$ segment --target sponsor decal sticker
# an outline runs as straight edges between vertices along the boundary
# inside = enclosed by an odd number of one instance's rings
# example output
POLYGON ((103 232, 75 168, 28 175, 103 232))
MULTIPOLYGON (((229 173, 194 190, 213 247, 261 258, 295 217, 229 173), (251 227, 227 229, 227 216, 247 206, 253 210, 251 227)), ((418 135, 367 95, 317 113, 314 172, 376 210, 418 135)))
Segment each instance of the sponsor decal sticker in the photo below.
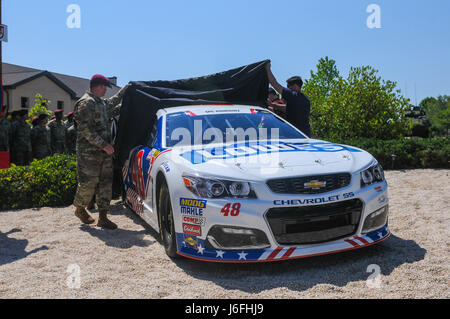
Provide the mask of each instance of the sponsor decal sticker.
POLYGON ((183 232, 186 234, 197 236, 201 236, 201 226, 197 225, 195 225, 183 223, 183 232))
POLYGON ((168 162, 163 162, 162 165, 166 173, 170 172, 170 168, 168 162))
POLYGON ((204 226, 205 224, 205 220, 207 220, 203 217, 185 216, 183 216, 183 222, 184 222, 197 225, 204 226))
POLYGON ((194 248, 196 248, 198 243, 197 238, 196 236, 192 236, 188 234, 184 234, 184 238, 183 245, 186 247, 188 245, 194 248))
POLYGON ((207 201, 205 200, 201 200, 185 198, 180 198, 181 214, 185 215, 196 216, 203 216, 203 211, 206 206, 207 201))

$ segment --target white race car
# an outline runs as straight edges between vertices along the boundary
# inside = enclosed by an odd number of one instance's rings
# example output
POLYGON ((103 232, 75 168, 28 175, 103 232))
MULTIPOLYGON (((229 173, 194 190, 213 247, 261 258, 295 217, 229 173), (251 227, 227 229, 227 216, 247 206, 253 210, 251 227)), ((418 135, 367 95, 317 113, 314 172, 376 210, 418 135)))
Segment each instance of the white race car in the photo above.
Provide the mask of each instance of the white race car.
POLYGON ((268 262, 314 256, 345 251, 372 245, 389 238, 387 185, 382 168, 370 154, 357 148, 308 138, 293 126, 264 108, 238 105, 198 105, 160 109, 147 144, 133 149, 123 168, 125 200, 129 207, 160 233, 167 255, 171 257, 183 256, 200 260, 218 262, 268 262))

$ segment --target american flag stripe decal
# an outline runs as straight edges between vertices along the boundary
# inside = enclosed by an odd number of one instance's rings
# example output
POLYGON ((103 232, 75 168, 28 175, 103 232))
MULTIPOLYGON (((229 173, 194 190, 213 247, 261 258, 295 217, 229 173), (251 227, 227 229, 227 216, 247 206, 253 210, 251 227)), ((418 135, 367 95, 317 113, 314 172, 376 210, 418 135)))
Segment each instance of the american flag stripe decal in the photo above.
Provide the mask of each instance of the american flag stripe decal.
POLYGON ((350 244, 354 247, 359 247, 360 245, 355 242, 354 241, 349 239, 345 239, 346 242, 350 244))
POLYGON ((267 260, 271 260, 274 259, 283 248, 282 247, 278 247, 268 256, 267 260))
POLYGON ((369 242, 363 238, 361 237, 354 236, 354 239, 359 241, 364 245, 370 244, 369 243, 369 242))
POLYGON ((290 249, 284 254, 282 258, 289 258, 291 254, 295 251, 296 247, 290 247, 292 248, 288 248, 290 249))

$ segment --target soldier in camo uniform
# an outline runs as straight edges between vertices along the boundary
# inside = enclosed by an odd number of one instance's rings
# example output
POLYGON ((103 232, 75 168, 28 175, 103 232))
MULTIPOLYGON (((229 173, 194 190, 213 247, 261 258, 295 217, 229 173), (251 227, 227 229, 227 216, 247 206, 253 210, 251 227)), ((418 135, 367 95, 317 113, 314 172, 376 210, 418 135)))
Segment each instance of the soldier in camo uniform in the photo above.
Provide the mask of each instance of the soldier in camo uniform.
POLYGON ((68 128, 66 132, 66 150, 68 154, 76 154, 76 150, 77 130, 77 125, 75 121, 73 124, 73 125, 68 128))
POLYGON ((72 126, 74 125, 73 117, 73 115, 74 117, 73 112, 69 112, 67 115, 67 119, 64 123, 64 124, 66 128, 66 133, 68 128, 69 129, 72 126))
POLYGON ((12 125, 11 130, 10 143, 12 151, 12 155, 13 163, 19 166, 26 166, 30 164, 32 154, 31 143, 31 129, 26 121, 28 117, 28 110, 21 110, 16 113, 18 114, 17 119, 12 125))
POLYGON ((62 120, 63 116, 63 110, 56 110, 54 113, 55 119, 48 123, 48 127, 50 128, 51 142, 51 146, 52 154, 65 154, 65 135, 66 129, 65 125, 62 120))
POLYGON ((114 152, 111 137, 111 129, 110 119, 120 111, 120 103, 128 85, 120 90, 116 95, 108 99, 102 99, 106 92, 107 87, 111 87, 109 79, 101 75, 94 75, 91 80, 90 90, 75 104, 74 119, 78 126, 76 151, 77 155, 77 162, 78 184, 77 190, 73 204, 76 208, 75 214, 84 224, 91 224, 95 221, 89 213, 85 210, 94 195, 96 195, 96 201, 99 211, 99 217, 97 226, 115 230, 118 226, 107 218, 109 211, 112 194, 113 164, 112 156, 114 152))
POLYGON ((7 119, 7 112, 3 112, 0 118, 0 152, 9 152, 9 139, 10 123, 7 119))
POLYGON ((51 141, 49 128, 47 127, 48 115, 46 114, 41 114, 38 118, 38 123, 31 131, 31 141, 33 154, 33 158, 40 160, 47 157, 51 155, 51 151, 50 144, 51 141))

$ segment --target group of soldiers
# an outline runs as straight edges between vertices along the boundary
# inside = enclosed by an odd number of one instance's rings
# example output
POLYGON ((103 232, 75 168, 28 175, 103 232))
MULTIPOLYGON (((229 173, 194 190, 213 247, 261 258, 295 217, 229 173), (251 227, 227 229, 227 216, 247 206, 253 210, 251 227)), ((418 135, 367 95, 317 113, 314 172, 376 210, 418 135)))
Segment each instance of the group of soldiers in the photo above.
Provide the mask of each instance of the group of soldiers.
POLYGON ((49 115, 45 113, 31 119, 32 127, 28 124, 28 110, 19 110, 3 115, 0 119, 0 152, 10 152, 10 162, 20 166, 24 166, 29 165, 32 159, 41 159, 56 154, 76 154, 76 149, 77 127, 74 121, 72 112, 67 114, 67 119, 63 122, 63 110, 56 110, 49 122, 49 115))

